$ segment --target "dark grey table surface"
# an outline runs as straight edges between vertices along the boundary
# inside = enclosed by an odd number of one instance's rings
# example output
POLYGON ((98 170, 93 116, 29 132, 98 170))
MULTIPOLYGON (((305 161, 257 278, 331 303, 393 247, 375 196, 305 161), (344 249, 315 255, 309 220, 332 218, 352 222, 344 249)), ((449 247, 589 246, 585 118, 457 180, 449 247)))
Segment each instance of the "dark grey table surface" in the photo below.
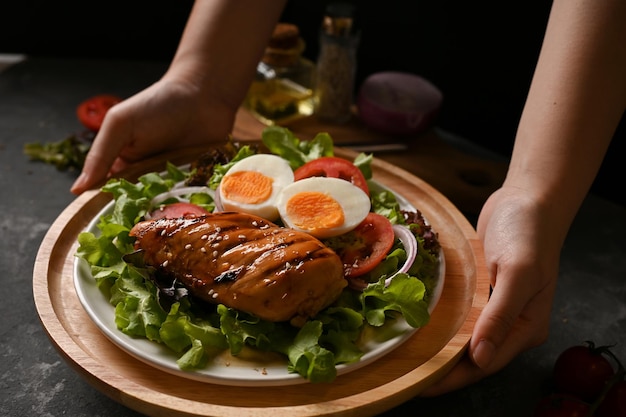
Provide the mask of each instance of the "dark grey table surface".
MULTIPOLYGON (((68 190, 77 174, 73 172, 61 172, 46 164, 30 162, 23 152, 25 143, 57 141, 81 129, 73 113, 76 104, 88 96, 104 92, 128 96, 155 81, 166 68, 166 64, 145 62, 112 62, 30 59, 0 72, 0 206, 3 216, 0 220, 0 318, 0 416, 139 416, 137 412, 113 401, 92 387, 67 365, 50 342, 39 321, 32 294, 33 266, 39 246, 47 230, 60 213, 75 198, 68 190)), ((550 338, 544 345, 524 353, 499 373, 464 389, 436 398, 417 398, 388 411, 385 416, 423 415, 438 416, 530 416, 536 403, 546 392, 553 363, 558 353, 568 346, 592 339, 598 344, 615 344, 614 352, 626 362, 626 208, 591 195, 585 201, 570 232, 563 251, 558 289, 554 304, 550 338)))

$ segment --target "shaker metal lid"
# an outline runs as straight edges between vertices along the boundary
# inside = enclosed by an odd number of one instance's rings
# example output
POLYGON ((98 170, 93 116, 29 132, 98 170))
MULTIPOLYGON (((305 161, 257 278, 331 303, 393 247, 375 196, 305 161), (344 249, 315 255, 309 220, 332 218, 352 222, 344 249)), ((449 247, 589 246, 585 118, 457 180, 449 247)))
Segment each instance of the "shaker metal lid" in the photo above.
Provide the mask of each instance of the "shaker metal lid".
POLYGON ((325 15, 322 22, 322 29, 326 34, 334 36, 349 36, 354 32, 355 26, 355 22, 356 8, 354 4, 343 2, 330 3, 326 8, 325 15))

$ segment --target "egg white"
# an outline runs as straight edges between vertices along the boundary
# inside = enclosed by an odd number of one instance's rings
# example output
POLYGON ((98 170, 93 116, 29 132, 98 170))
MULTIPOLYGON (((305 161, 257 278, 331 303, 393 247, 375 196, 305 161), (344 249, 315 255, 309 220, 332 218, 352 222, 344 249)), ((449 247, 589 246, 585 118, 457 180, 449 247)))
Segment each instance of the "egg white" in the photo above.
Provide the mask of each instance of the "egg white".
POLYGON ((271 195, 265 200, 259 203, 253 204, 240 202, 229 198, 224 194, 222 187, 219 188, 219 195, 222 207, 224 211, 236 211, 259 216, 271 221, 276 221, 279 217, 278 210, 276 204, 277 199, 284 187, 294 182, 294 174, 288 162, 279 156, 268 154, 255 154, 235 163, 227 172, 222 181, 230 175, 243 171, 250 171, 257 172, 273 179, 271 195))
POLYGON ((318 238, 326 238, 339 235, 350 231, 357 227, 365 218, 369 212, 371 207, 371 202, 367 194, 361 189, 350 182, 342 179, 327 177, 311 177, 294 182, 283 189, 277 201, 277 205, 280 217, 285 226, 300 231, 308 233, 318 238), (296 225, 287 212, 287 205, 290 199, 300 193, 315 191, 328 195, 340 205, 344 213, 344 223, 338 226, 313 230, 307 230, 296 225))

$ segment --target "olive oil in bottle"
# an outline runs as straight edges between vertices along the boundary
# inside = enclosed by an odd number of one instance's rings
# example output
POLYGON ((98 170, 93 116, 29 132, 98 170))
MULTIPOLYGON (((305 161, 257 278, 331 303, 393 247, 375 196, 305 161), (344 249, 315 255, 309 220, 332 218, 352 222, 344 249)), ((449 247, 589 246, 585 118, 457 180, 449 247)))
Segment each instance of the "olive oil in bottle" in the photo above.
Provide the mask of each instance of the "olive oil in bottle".
POLYGON ((263 57, 257 68, 256 76, 251 85, 243 105, 258 119, 268 125, 282 125, 298 119, 312 115, 315 108, 315 65, 310 61, 302 56, 305 47, 304 42, 300 36, 297 26, 286 23, 279 23, 276 27, 263 57))

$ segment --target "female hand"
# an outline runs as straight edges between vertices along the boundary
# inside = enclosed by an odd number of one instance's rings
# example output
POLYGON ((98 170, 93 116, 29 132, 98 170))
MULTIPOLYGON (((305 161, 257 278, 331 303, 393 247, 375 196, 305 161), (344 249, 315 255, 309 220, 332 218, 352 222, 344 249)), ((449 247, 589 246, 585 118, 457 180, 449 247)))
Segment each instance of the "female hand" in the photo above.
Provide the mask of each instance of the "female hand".
POLYGON ((555 223, 551 210, 532 197, 532 193, 516 188, 506 186, 495 192, 487 201, 478 219, 477 232, 483 243, 486 263, 493 290, 491 297, 476 323, 467 353, 446 377, 424 392, 423 396, 434 396, 466 386, 500 370, 522 352, 543 343, 548 335, 551 307, 556 285, 563 233, 550 227, 555 223))
POLYGON ((77 194, 99 184, 109 176, 118 172, 129 164, 163 151, 204 144, 210 141, 226 140, 233 127, 237 109, 241 103, 253 78, 256 66, 284 6, 285 0, 266 2, 251 0, 243 0, 236 2, 225 0, 195 2, 176 53, 165 76, 155 84, 110 109, 87 157, 82 173, 70 190, 77 194))
POLYGON ((229 106, 216 102, 210 102, 198 92, 196 86, 183 80, 165 77, 146 89, 113 107, 109 110, 88 154, 81 174, 70 190, 74 193, 79 194, 101 183, 108 177, 119 172, 131 164, 147 157, 169 150, 204 144, 227 139, 235 118, 236 106, 229 106))

